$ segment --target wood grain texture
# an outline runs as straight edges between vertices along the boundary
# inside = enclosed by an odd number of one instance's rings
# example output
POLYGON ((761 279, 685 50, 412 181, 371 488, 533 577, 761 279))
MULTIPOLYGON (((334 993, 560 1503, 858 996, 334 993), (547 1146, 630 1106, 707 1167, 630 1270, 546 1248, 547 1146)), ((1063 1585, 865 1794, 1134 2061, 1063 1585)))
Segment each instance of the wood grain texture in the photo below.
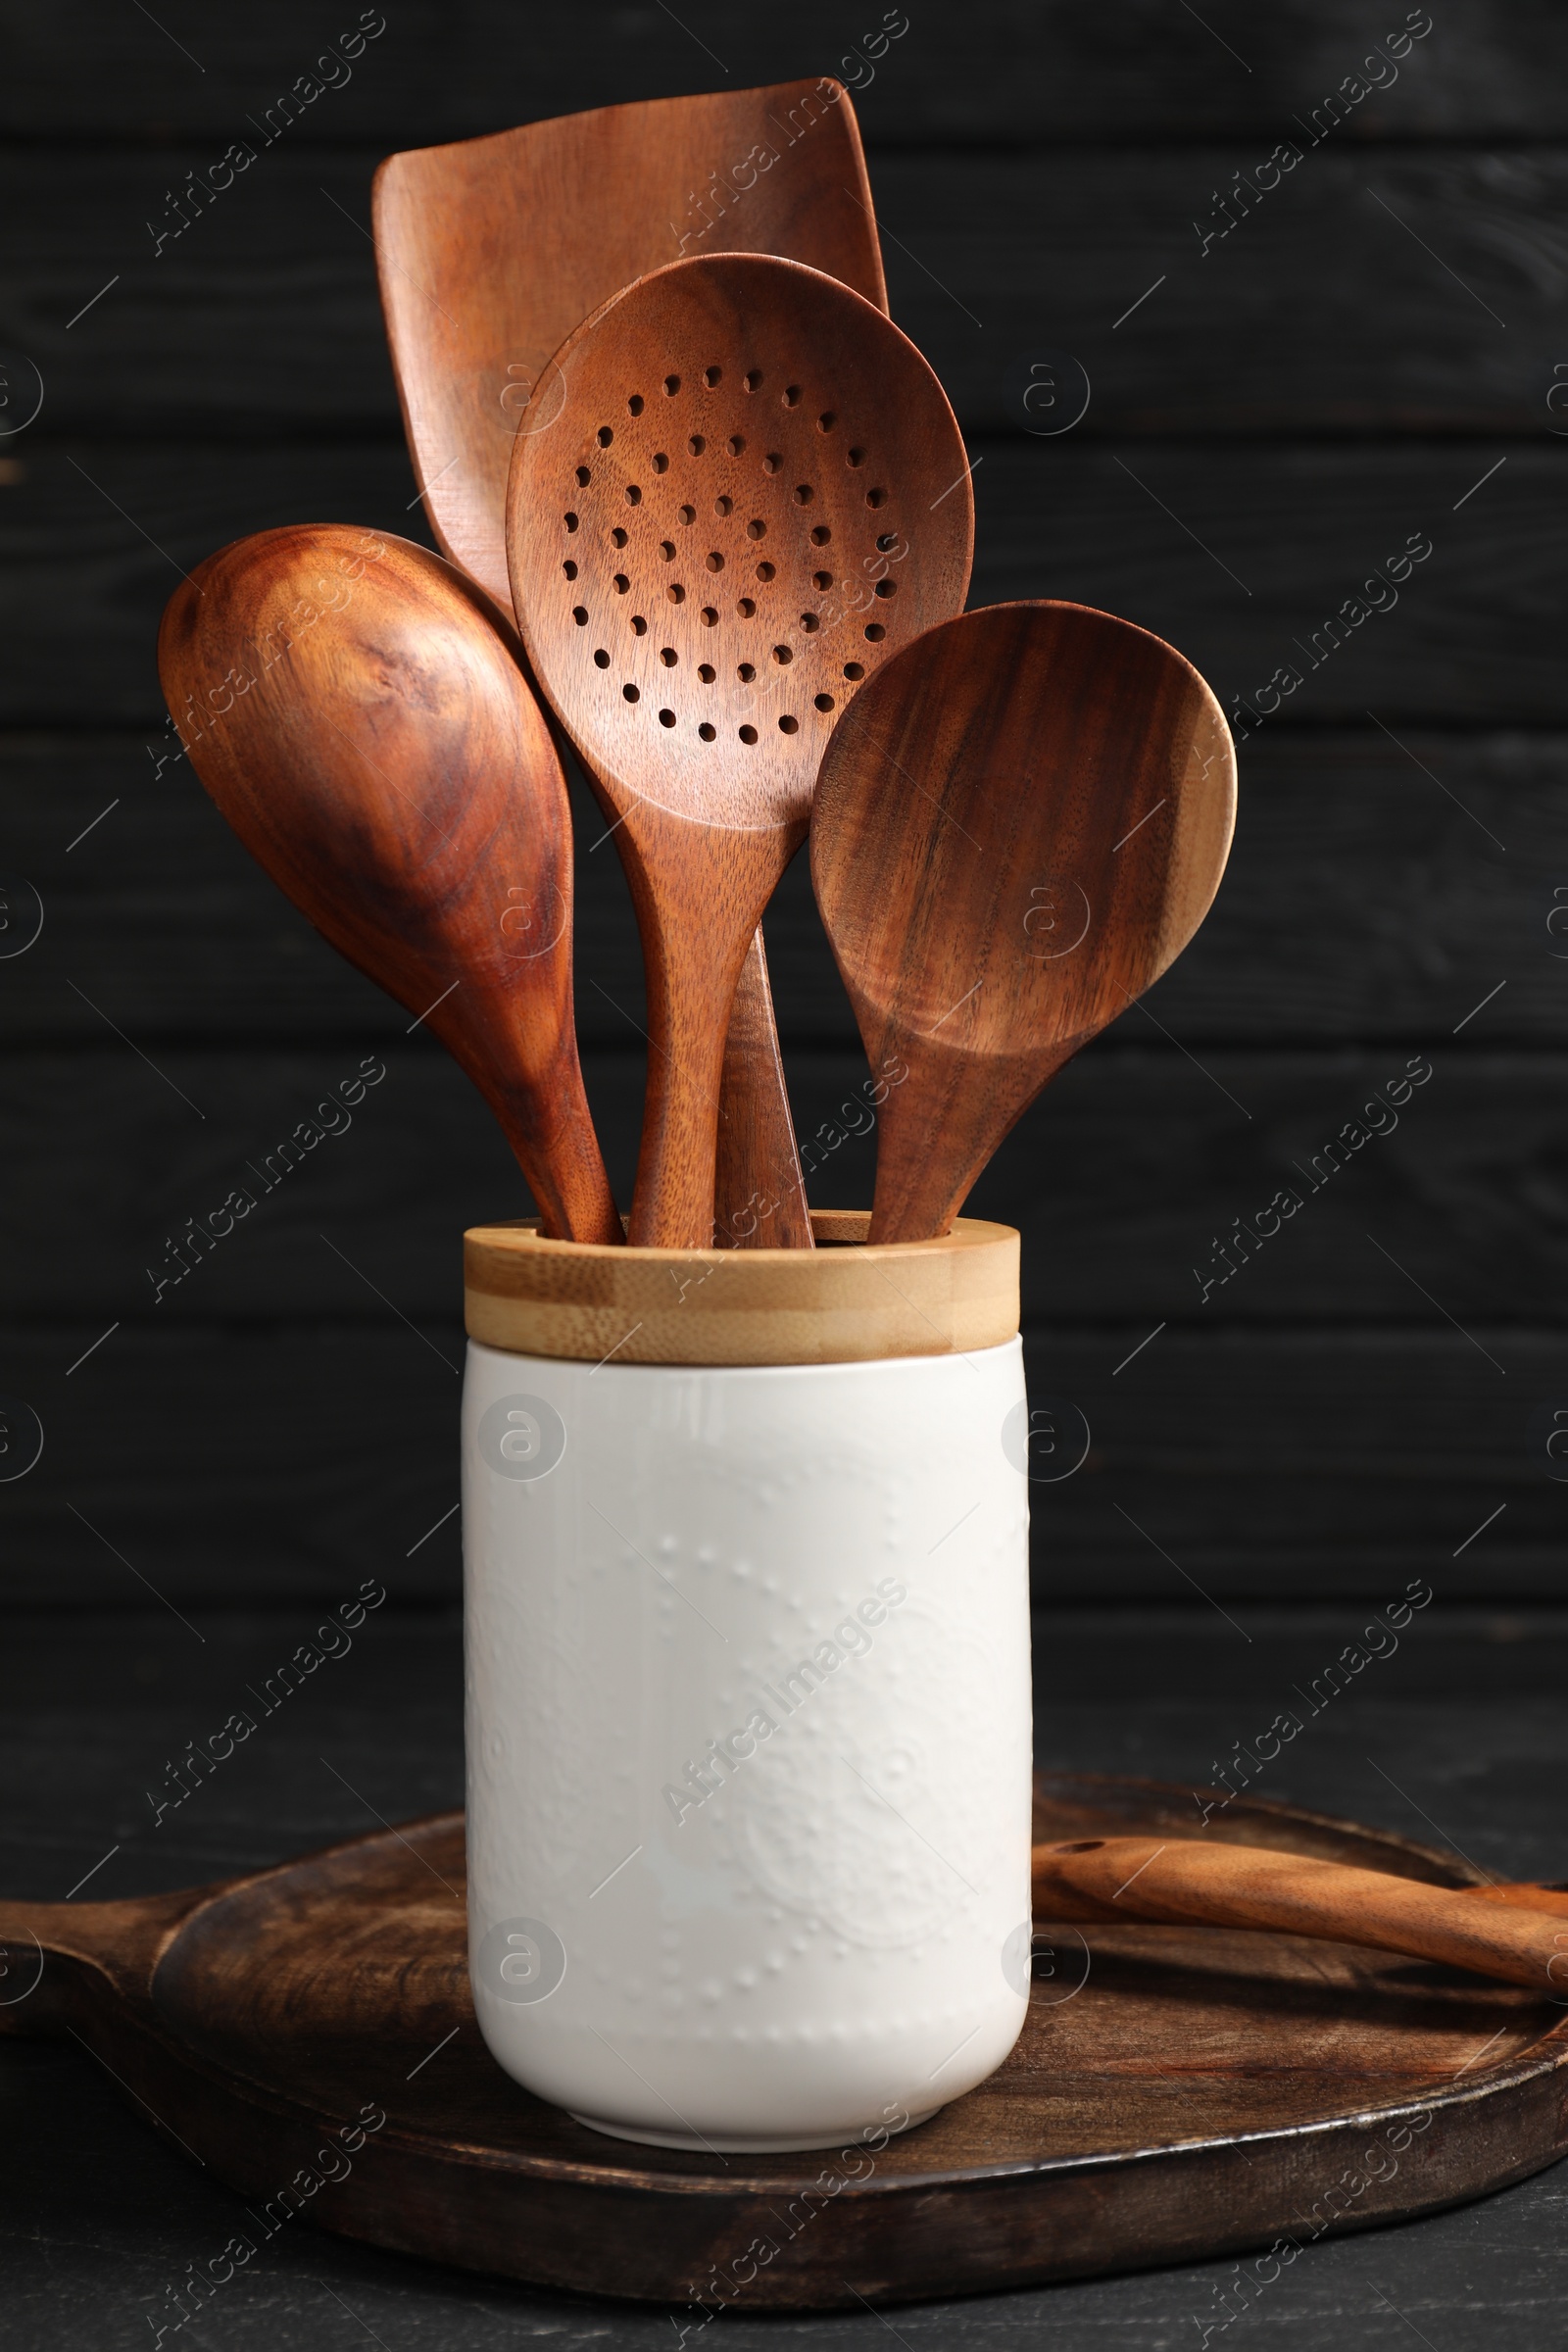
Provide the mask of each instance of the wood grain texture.
POLYGON ((1031 1857, 1036 1914, 1048 1920, 1107 1923, 1123 1919, 1271 1931, 1391 1951, 1516 1984, 1547 1999, 1557 1999, 1568 1983, 1568 1942, 1558 1925, 1560 1910, 1544 1890, 1527 1886, 1476 1889, 1496 1899, 1488 1902, 1357 1867, 1262 1846, 1212 1845, 1197 1838, 1111 1837, 1036 1844, 1031 1857))
POLYGON ((159 641, 160 673, 183 743, 202 782, 256 858, 327 938, 439 1037, 489 1102, 527 1178, 548 1232, 581 1241, 619 1241, 620 1228, 583 1089, 573 1019, 569 818, 564 778, 546 725, 510 648, 464 578, 410 543, 335 526, 302 526, 242 541, 214 557, 170 600, 159 641))
MULTIPOLYGON (((1047 594, 1115 612, 1182 647, 1230 708, 1293 662, 1304 678, 1250 743, 1301 724, 1365 726, 1368 708, 1394 729, 1561 727, 1568 710, 1559 640, 1568 488, 1557 445, 1531 449, 1488 443, 1174 445, 1116 456, 1066 442, 986 444, 975 475, 979 559, 970 593, 975 604, 1047 594), (1389 611, 1362 623, 1313 670, 1299 649, 1384 561, 1424 530, 1435 544, 1389 611), (1507 462, 1454 514, 1455 505, 1501 458, 1507 462)), ((159 448, 92 440, 72 451, 91 481, 42 440, 25 453, 24 478, 0 489, 0 618, 13 654, 0 680, 0 727, 163 722, 150 651, 174 573, 137 526, 187 568, 234 536, 310 514, 349 514, 381 530, 409 529, 407 462, 396 444, 159 448), (59 618, 65 601, 94 641, 94 661, 84 667, 59 618)))
POLYGON ((473 1228, 465 1237, 465 1313, 469 1337, 492 1347, 560 1360, 745 1365, 840 1362, 958 1353, 1004 1345, 1018 1331, 1018 1235, 1009 1228, 964 1219, 946 1238, 901 1246, 867 1247, 868 1212, 816 1210, 811 1217, 818 1241, 841 1245, 805 1254, 787 1246, 733 1250, 581 1249, 544 1239, 528 1223, 473 1228))
POLYGON ((947 1230, 988 1160, 1047 1081, 1169 967, 1207 912, 1227 858, 1235 818, 1236 761, 1222 711, 1190 663, 1149 633, 1081 607, 1041 603, 991 608, 943 624, 887 663, 836 729, 823 760, 811 819, 811 870, 819 906, 875 1073, 901 1069, 881 1107, 872 1240, 916 1241, 947 1230))
MULTIPOLYGON (((482 2048, 466 1989, 462 1817, 447 1814, 222 1886, 110 1904, 4 1907, 0 1935, 43 1966, 30 1997, 0 2012, 10 2033, 77 2033, 134 2100, 280 2226, 270 2200, 314 2159, 311 2218, 327 2229, 418 2255, 576 2290, 723 2304, 730 2264, 763 2232, 773 2253, 746 2277, 745 2308, 799 2309, 954 2294, 1317 2237, 1469 2198, 1552 2161, 1564 2148, 1559 2077, 1568 2049, 1560 2009, 1517 1990, 1287 1936, 1174 1927, 1102 1928, 1046 1942, 1022 2039, 994 2078, 915 2131, 847 2150, 824 2196, 819 2158, 759 2157, 737 2165, 605 2141, 509 2082, 482 2048), (352 2153, 347 2167, 315 2155, 326 2132, 352 2153)), ((1226 1826, 1234 1857, 1263 1835, 1335 1868, 1384 1860, 1412 1887, 1462 1884, 1465 1867, 1393 1839, 1282 1807, 1251 1806, 1226 1826)), ((1186 1790, 1042 1775, 1035 1807, 1039 1837, 1161 1836, 1186 1790)))
POLYGON ((840 82, 810 80, 558 116, 481 139, 392 155, 377 169, 372 208, 382 300, 414 467, 439 547, 511 613, 504 513, 514 435, 544 388, 549 362, 580 322, 634 280, 683 256, 732 250, 784 256, 835 276, 884 310, 886 296, 854 104, 840 82))
MULTIPOLYGON (((318 80, 333 83, 288 121, 286 146, 352 137, 373 148, 491 132, 521 115, 550 115, 712 84, 720 58, 736 84, 840 72, 861 91, 871 136, 897 143, 1081 143, 1119 137, 1177 142, 1204 135, 1289 137, 1293 110, 1339 86, 1376 38, 1403 23, 1403 9, 1371 21, 1356 0, 1288 0, 1264 18, 1242 0, 1221 0, 1201 22, 1142 0, 1111 27, 1067 0, 990 0, 957 16, 911 17, 909 32, 884 43, 880 9, 857 29, 838 10, 805 4, 788 17, 741 19, 720 0, 695 0, 676 31, 661 9, 588 0, 565 16, 521 19, 504 0, 481 0, 459 17, 416 0, 344 68, 322 61, 318 80)), ((110 10, 92 16, 94 74, 84 77, 70 24, 45 16, 21 25, 0 120, 19 138, 115 139, 134 146, 174 136, 231 139, 251 109, 261 116, 323 47, 340 47, 304 0, 284 0, 263 20, 223 19, 208 24, 200 76, 148 28, 110 10)), ((1397 85, 1372 95, 1352 119, 1350 137, 1561 137, 1568 128, 1564 25, 1549 0, 1514 0, 1504 15, 1481 0, 1455 0, 1406 57, 1397 85)))
POLYGON ((951 411, 931 370, 878 310, 836 280, 777 258, 722 257, 677 263, 618 294, 570 337, 550 365, 534 429, 518 433, 509 487, 508 534, 514 602, 531 664, 614 819, 643 937, 651 1054, 644 1134, 629 1233, 634 1244, 700 1248, 711 1238, 718 1088, 730 1003, 760 913, 804 834, 818 760, 830 727, 872 664, 961 605, 973 547, 967 466, 951 411))

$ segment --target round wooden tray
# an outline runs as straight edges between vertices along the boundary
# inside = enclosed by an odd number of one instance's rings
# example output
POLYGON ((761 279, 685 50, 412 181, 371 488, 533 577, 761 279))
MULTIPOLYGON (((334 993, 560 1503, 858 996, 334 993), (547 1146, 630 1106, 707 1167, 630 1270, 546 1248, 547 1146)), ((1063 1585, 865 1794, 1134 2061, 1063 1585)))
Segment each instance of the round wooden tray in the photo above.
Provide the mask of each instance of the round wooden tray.
MULTIPOLYGON (((977 2090, 879 2149, 703 2159, 605 2139, 524 2093, 489 2059, 474 2023, 465 1958, 463 1818, 454 1813, 376 1835, 220 1887, 102 1905, 0 1905, 7 1970, 0 2027, 16 2033, 75 2031, 155 2122, 250 2201, 253 2246, 305 2219, 385 2247, 560 2288, 750 2311, 927 2298, 1232 2253, 1390 2222, 1480 2195, 1548 2165, 1568 2148, 1568 2014, 1518 1989, 1364 1950, 1281 1936, 1152 1926, 1040 1930, 1029 2020, 1010 2059, 977 2090)), ((1230 1842, 1277 1845, 1451 1886, 1474 1883, 1466 1865, 1402 1840, 1282 1806, 1235 1800, 1207 1832, 1230 1842)), ((1037 1783, 1037 1838, 1195 1829, 1191 1790, 1143 1782, 1046 1774, 1037 1783)))

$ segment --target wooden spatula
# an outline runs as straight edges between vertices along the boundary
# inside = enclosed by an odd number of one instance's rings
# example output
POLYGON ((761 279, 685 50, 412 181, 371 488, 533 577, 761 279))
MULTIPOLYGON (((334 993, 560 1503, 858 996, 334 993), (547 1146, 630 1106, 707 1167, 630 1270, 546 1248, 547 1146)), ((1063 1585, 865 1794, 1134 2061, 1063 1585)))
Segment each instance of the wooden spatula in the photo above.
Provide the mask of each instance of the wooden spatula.
POLYGON ((1031 1857, 1035 1912, 1047 1921, 1190 1923, 1290 1933, 1385 1949, 1498 1977, 1552 1998, 1568 1998, 1568 1936, 1561 1924, 1568 1902, 1558 1890, 1527 1885, 1455 1890, 1290 1852, 1225 1842, 1143 1838, 1094 1838, 1035 1846, 1031 1857))
POLYGON ((871 1243, 908 1242, 947 1232, 981 1170, 1031 1101, 1059 1067, 1165 971, 1204 916, 1224 867, 1235 818, 1235 758, 1221 709, 1191 663, 1148 631, 1074 604, 1021 603, 972 611, 934 629, 882 667, 836 728, 822 762, 811 821, 811 865, 819 906, 874 1070, 907 1068, 882 1106, 871 1243))
POLYGON ((850 97, 838 81, 821 79, 593 110, 461 142, 391 155, 377 168, 371 199, 381 296, 411 453, 429 518, 441 549, 512 614, 504 515, 514 434, 553 355, 576 326, 623 286, 676 259, 736 251, 783 255, 836 276, 885 311, 886 293, 858 130, 850 97))
MULTIPOLYGON (((887 294, 853 102, 840 82, 827 78, 600 109, 476 139, 393 155, 378 168, 371 200, 382 301, 414 468, 438 544, 512 615, 505 534, 506 486, 514 433, 550 358, 576 325, 624 285, 681 256, 739 250, 784 255, 835 275, 885 311, 887 294)), ((811 1246, 811 1232, 779 1058, 760 930, 737 985, 724 1071, 715 1208, 719 1240, 758 1246, 811 1246)))
POLYGON ((780 259, 725 256, 674 264, 624 290, 574 332, 551 365, 537 431, 518 433, 509 488, 508 530, 514 593, 532 668, 587 764, 615 826, 642 927, 651 1035, 648 1095, 629 1238, 635 1243, 701 1248, 711 1240, 719 1071, 732 996, 761 910, 805 832, 813 782, 827 733, 871 668, 962 602, 972 550, 972 502, 958 428, 932 370, 883 314, 836 279, 780 259))
POLYGON ((271 530, 234 543, 204 563, 169 602, 158 656, 165 694, 200 779, 254 857, 337 949, 439 1036, 490 1103, 533 1192, 546 1234, 612 1244, 623 1238, 583 1091, 572 1017, 572 859, 565 781, 544 717, 484 598, 438 557, 394 537, 321 524, 271 530))

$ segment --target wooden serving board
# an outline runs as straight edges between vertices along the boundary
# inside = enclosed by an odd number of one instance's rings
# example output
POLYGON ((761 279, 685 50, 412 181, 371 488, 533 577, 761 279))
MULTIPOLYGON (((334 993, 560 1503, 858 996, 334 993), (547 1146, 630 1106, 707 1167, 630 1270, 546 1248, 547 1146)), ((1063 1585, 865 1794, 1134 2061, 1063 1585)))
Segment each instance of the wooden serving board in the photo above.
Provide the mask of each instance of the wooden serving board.
MULTIPOLYGON (((1471 2198, 1543 2168, 1568 2149, 1568 2013, 1510 1987, 1361 1949, 1268 1935, 1168 1926, 1040 1930, 1028 2025, 1009 2060, 981 2087, 882 2148, 702 2159, 598 2136, 516 2087, 487 2055, 474 2021, 466 1973, 463 1816, 449 1813, 217 1887, 104 1904, 0 1906, 6 1965, 0 2022, 9 2033, 75 2033, 153 2120, 248 2199, 255 2245, 298 2218, 388 2248, 560 2288, 753 2311, 925 2298, 1245 2251, 1396 2220, 1471 2198)), ((1282 1806, 1235 1800, 1207 1832, 1458 1886, 1474 1882, 1465 1865, 1396 1838, 1282 1806)), ((1192 1791, 1152 1783, 1047 1774, 1037 1782, 1037 1838, 1192 1830, 1192 1791)))

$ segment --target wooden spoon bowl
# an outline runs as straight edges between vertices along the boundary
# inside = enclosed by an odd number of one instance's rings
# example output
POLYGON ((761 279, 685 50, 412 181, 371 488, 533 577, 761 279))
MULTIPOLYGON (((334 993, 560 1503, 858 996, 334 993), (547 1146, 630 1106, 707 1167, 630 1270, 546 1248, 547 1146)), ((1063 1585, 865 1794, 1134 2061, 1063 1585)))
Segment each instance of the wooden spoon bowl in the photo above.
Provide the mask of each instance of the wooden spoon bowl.
POLYGON ((1224 867, 1235 818, 1235 763, 1229 731, 1214 697, 1189 662, 1148 631, 1084 607, 1041 601, 980 609, 944 623, 885 665, 836 728, 821 766, 811 825, 811 862, 818 903, 874 1070, 907 1067, 883 1105, 871 1242, 912 1241, 947 1232, 984 1164, 1051 1075, 1165 971, 1206 913, 1224 867))
POLYGON ((967 463, 953 414, 929 366, 879 310, 833 278, 780 259, 725 255, 671 265, 622 291, 567 338, 518 431, 509 487, 508 533, 514 595, 531 665, 615 818, 642 929, 649 984, 651 1085, 630 1238, 659 1246, 707 1246, 711 1234, 716 1099, 724 1031, 742 961, 768 896, 805 833, 818 764, 831 728, 874 667, 963 602, 974 530, 967 463))
POLYGON ((539 1204, 543 1230, 559 1238, 617 1243, 622 1237, 583 1089, 572 1019, 570 824, 564 778, 543 715, 481 594, 438 558, 394 537, 326 524, 265 531, 219 551, 170 600, 158 653, 165 693, 200 779, 254 857, 337 949, 438 1035, 490 1102, 539 1204))

